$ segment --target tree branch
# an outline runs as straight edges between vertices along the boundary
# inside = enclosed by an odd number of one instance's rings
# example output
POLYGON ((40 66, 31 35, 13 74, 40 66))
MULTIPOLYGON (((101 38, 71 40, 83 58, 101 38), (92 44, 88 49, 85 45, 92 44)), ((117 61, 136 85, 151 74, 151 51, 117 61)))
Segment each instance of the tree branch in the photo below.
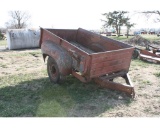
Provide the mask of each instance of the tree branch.
POLYGON ((17 10, 19 11, 15 10, 17 11, 10 11, 9 14, 12 19, 12 20, 6 23, 7 27, 8 29, 9 27, 9 23, 10 25, 10 27, 13 28, 18 28, 18 29, 27 27, 27 22, 31 17, 29 13, 21 11, 17 10))

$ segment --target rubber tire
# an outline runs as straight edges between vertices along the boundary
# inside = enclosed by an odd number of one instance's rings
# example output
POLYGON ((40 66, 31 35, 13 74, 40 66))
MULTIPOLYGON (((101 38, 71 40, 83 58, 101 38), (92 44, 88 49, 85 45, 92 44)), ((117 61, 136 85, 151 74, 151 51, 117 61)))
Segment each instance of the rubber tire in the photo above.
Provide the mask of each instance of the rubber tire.
POLYGON ((53 58, 49 56, 47 63, 47 70, 49 78, 52 83, 59 83, 60 81, 60 74, 58 66, 56 62, 53 58))
POLYGON ((138 58, 139 54, 138 50, 134 49, 132 56, 132 59, 134 59, 138 58))

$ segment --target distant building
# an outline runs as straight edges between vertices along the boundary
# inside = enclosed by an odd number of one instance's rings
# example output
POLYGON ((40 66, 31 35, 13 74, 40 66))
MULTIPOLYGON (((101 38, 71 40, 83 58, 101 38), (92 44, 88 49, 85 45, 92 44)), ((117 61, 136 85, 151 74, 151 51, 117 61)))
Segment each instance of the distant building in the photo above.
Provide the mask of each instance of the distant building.
POLYGON ((134 35, 140 35, 142 33, 139 31, 134 31, 134 35))
POLYGON ((106 32, 106 36, 111 36, 112 34, 112 32, 106 32))
POLYGON ((140 34, 147 34, 147 31, 143 30, 144 31, 140 31, 140 34))
POLYGON ((116 32, 115 29, 111 28, 106 29, 106 33, 105 31, 106 36, 112 36, 112 34, 114 34, 116 32))
POLYGON ((149 34, 154 35, 152 34, 156 34, 156 33, 155 29, 150 29, 148 33, 149 34))

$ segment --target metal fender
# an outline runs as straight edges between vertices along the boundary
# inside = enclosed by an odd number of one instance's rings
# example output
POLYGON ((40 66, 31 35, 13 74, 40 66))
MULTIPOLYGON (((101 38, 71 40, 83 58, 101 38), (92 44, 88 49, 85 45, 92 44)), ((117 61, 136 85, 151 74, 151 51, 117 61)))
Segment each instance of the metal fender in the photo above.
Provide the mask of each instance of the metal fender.
POLYGON ((68 75, 72 73, 72 59, 68 52, 63 48, 59 45, 58 45, 51 41, 46 41, 42 43, 41 48, 43 55, 44 60, 45 62, 45 58, 48 56, 53 57, 51 58, 55 59, 56 62, 58 66, 60 72, 62 76, 64 76, 68 75))

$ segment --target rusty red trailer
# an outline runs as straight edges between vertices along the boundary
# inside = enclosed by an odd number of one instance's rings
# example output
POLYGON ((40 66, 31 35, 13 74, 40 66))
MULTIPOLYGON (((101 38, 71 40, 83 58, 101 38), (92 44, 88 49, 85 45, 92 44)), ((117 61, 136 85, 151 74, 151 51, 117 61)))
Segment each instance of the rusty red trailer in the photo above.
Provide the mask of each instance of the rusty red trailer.
POLYGON ((133 59, 136 59, 138 57, 142 60, 155 63, 160 64, 160 48, 154 47, 148 44, 146 47, 146 49, 142 49, 135 47, 134 54, 132 55, 133 59))
POLYGON ((112 89, 119 90, 125 92, 133 97, 134 97, 134 88, 130 80, 128 73, 134 47, 123 43, 100 35, 86 30, 81 28, 72 30, 68 29, 45 29, 41 28, 40 40, 39 44, 41 48, 44 60, 48 55, 47 68, 48 74, 51 81, 52 82, 56 83, 64 79, 66 76, 71 74, 83 82, 89 82, 93 80, 97 83, 103 87, 106 87, 112 89), (121 77, 125 79, 128 85, 123 85, 112 81, 117 77, 121 77))
POLYGON ((155 63, 160 64, 160 48, 151 46, 152 45, 147 45, 146 49, 148 50, 140 50, 139 58, 143 60, 155 63))

